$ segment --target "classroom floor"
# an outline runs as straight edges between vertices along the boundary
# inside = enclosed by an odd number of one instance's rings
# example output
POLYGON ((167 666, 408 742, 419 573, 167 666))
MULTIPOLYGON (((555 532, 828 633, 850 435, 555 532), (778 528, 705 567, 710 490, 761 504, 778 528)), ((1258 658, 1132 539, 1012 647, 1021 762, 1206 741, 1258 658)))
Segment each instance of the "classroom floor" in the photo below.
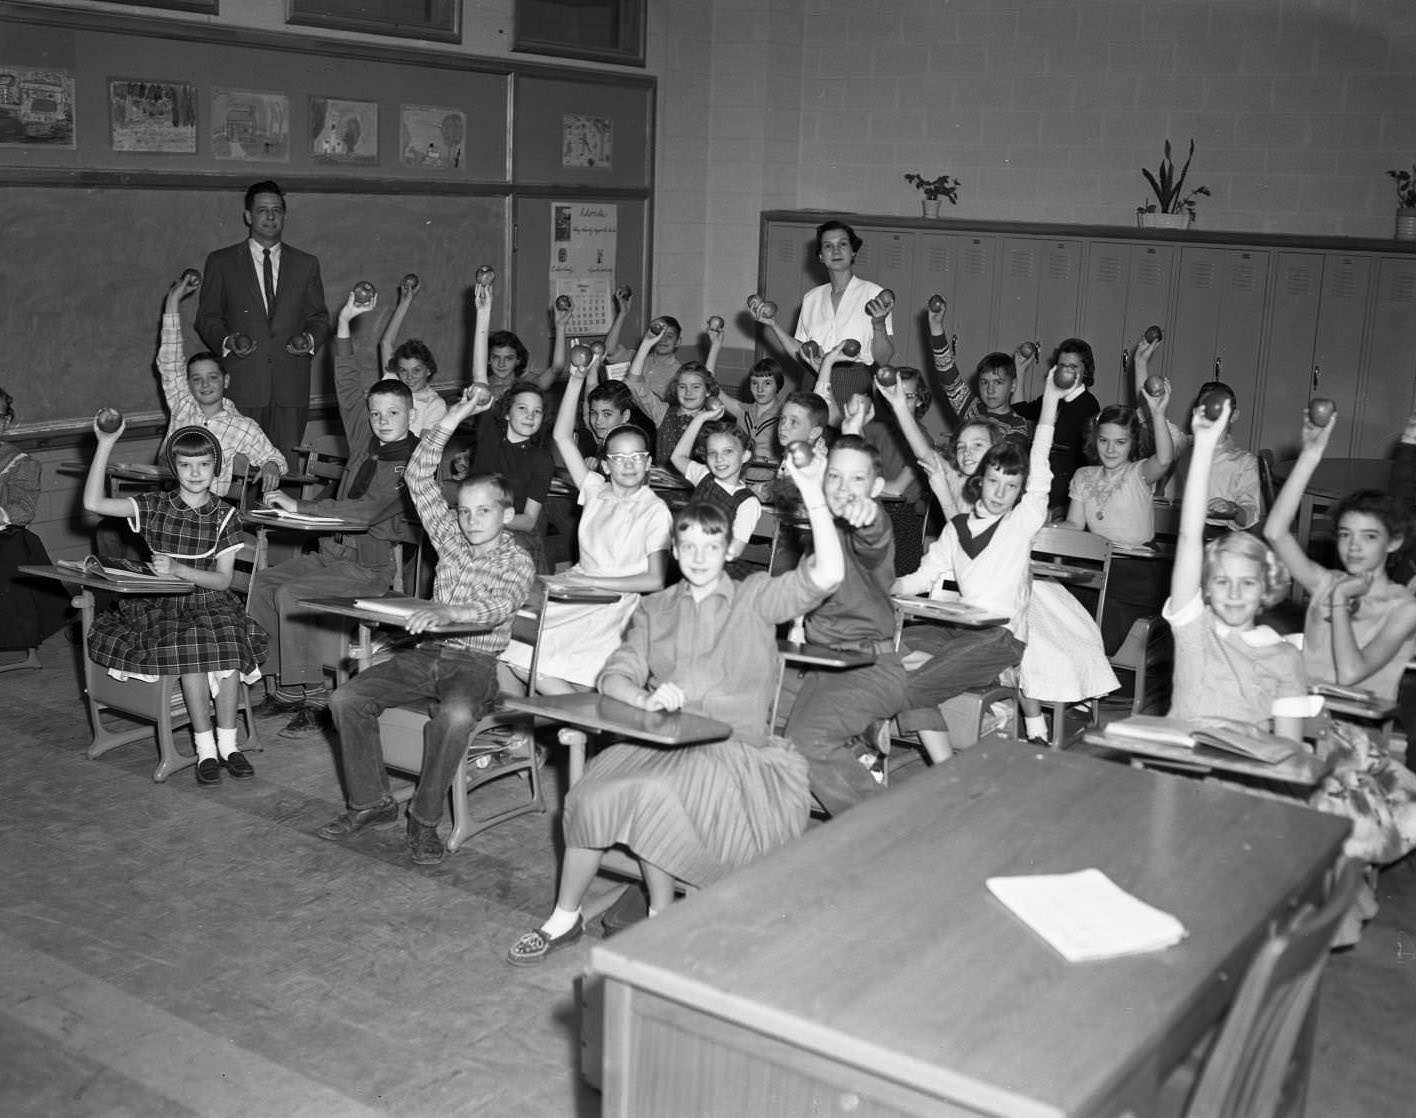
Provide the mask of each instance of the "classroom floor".
MULTIPOLYGON (((586 965, 589 939, 535 970, 513 970, 501 961, 507 946, 545 913, 553 898, 558 844, 554 814, 521 817, 477 837, 438 867, 419 869, 407 862, 400 831, 377 831, 342 846, 322 841, 313 832, 342 808, 331 751, 325 739, 278 740, 279 719, 262 722, 268 749, 253 756, 258 778, 202 790, 188 769, 161 786, 150 781, 157 751, 146 744, 127 745, 93 762, 84 757, 88 733, 70 646, 60 634, 42 648, 43 671, 0 674, 0 781, 8 794, 0 828, 0 1113, 9 1116, 235 1116, 481 1115, 514 1118, 590 1118, 600 1113, 599 1099, 576 1075, 579 1040, 573 979, 586 965)), ((1382 911, 1355 950, 1332 957, 1325 982, 1309 1114, 1329 1118, 1409 1114, 1416 1094, 1416 868, 1412 859, 1382 875, 1382 911)), ((519 776, 481 790, 484 801, 511 801, 519 776)))

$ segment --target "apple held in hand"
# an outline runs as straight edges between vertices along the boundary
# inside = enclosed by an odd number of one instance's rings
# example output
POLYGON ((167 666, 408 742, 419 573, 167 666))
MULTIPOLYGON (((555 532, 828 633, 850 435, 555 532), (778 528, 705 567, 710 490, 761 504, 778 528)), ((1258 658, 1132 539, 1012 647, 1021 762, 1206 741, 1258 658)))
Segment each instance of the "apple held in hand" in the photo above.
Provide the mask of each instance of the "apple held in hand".
POLYGON ((561 312, 566 312, 571 310, 573 306, 573 302, 570 296, 562 294, 555 299, 554 306, 556 311, 561 312))
POLYGON ((823 352, 821 346, 815 340, 808 340, 802 344, 800 352, 802 359, 814 365, 819 365, 823 357, 823 352))
POLYGON ((928 300, 927 306, 930 313, 942 315, 947 311, 947 302, 942 295, 935 293, 930 296, 928 300))
POLYGON ((109 407, 103 407, 96 415, 96 423, 100 431, 110 434, 117 432, 123 424, 123 416, 119 410, 109 407))
POLYGON ((1018 353, 1025 359, 1031 360, 1038 354, 1038 347, 1036 343, 1031 341, 1024 341, 1018 347, 1018 353))
POLYGON ((313 352, 313 340, 308 333, 302 333, 292 338, 289 344, 291 351, 298 355, 306 355, 313 352))
POLYGON ((470 402, 477 407, 482 407, 491 402, 492 396, 490 388, 486 385, 481 383, 474 383, 464 390, 464 399, 470 402))
POLYGON ((571 347, 569 351, 569 358, 571 365, 580 368, 588 367, 593 357, 592 350, 587 346, 578 344, 571 347))
POLYGON ((774 318, 778 312, 778 307, 775 302, 764 298, 759 304, 757 309, 757 313, 759 317, 765 320, 769 320, 774 318))
POLYGON ((855 359, 861 354, 861 347, 860 342, 856 339, 852 338, 846 340, 842 345, 842 352, 844 356, 850 359, 855 359))
POLYGON ((180 282, 192 287, 200 286, 202 278, 202 274, 193 268, 187 268, 181 273, 180 282))
POLYGON ((811 464, 814 456, 810 443, 800 440, 791 442, 787 447, 786 451, 792 463, 798 468, 804 468, 811 464))
POLYGON ((420 277, 414 273, 407 273, 402 279, 400 283, 400 287, 406 294, 411 294, 417 291, 421 285, 420 277))
POLYGON ((1331 399, 1318 397, 1311 400, 1308 405, 1308 418, 1314 427, 1325 427, 1331 422, 1336 410, 1335 402, 1331 399))
POLYGON ((628 284, 621 284, 616 289, 615 293, 616 297, 620 303, 625 303, 631 299, 633 294, 633 288, 628 284))
POLYGON ((891 289, 883 288, 875 298, 884 313, 888 313, 893 307, 896 301, 895 293, 891 289))
POLYGON ((714 315, 709 317, 706 324, 709 332, 716 333, 725 330, 725 320, 720 316, 714 315))
POLYGON ((1162 396, 1165 388, 1165 384, 1164 380, 1161 376, 1154 374, 1150 374, 1145 380, 1143 384, 1143 390, 1149 397, 1158 398, 1162 396))
POLYGON ((1144 331, 1144 341, 1149 344, 1154 344, 1163 340, 1164 335, 1160 325, 1151 325, 1144 331))
POLYGON ((362 280, 354 285, 352 292, 355 304, 359 306, 368 306, 373 302, 377 294, 375 286, 370 281, 362 280))
POLYGON ((668 329, 668 323, 663 317, 655 317, 649 324, 649 333, 663 335, 668 329))
POLYGON ((250 337, 242 333, 236 333, 231 340, 231 352, 237 356, 243 358, 250 355, 255 350, 255 343, 250 337))
POLYGON ((751 314, 756 315, 757 309, 762 301, 762 296, 755 292, 749 294, 746 300, 746 304, 751 314))
POLYGON ((475 273, 475 284, 482 286, 490 286, 495 283, 496 275, 495 269, 487 265, 483 265, 478 267, 475 273))
POLYGON ((589 347, 593 356, 597 358, 604 358, 606 351, 606 347, 604 341, 596 340, 589 347))
POLYGON ((1204 394, 1199 401, 1199 405, 1202 409, 1206 418, 1213 421, 1221 418, 1227 398, 1223 393, 1211 391, 1204 394))
POLYGON ((1078 380, 1078 371, 1074 368, 1059 366, 1054 368, 1052 375, 1053 382, 1060 390, 1067 391, 1074 387, 1078 380))
POLYGON ((898 383, 898 373, 895 367, 887 364, 879 367, 876 372, 875 377, 876 381, 883 387, 892 387, 898 383))

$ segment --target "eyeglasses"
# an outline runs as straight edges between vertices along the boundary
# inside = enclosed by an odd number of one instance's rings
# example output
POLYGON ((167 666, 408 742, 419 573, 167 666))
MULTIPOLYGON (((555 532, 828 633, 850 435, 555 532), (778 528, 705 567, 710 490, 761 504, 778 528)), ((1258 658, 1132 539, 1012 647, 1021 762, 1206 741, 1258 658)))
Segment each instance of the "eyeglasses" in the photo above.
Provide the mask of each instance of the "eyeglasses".
POLYGON ((632 453, 617 453, 605 455, 605 460, 612 465, 623 468, 649 460, 650 456, 649 452, 634 452, 632 453))

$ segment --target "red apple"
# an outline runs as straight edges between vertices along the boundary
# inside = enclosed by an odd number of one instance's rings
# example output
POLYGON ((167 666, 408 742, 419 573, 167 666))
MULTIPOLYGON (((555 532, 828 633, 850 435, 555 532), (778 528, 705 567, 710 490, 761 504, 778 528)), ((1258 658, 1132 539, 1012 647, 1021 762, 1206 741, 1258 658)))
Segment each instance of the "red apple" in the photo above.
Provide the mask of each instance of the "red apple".
POLYGON ((556 311, 563 312, 572 310, 573 302, 570 296, 562 294, 556 297, 554 304, 556 311))
POLYGON ((935 293, 930 296, 928 300, 928 309, 931 313, 938 314, 944 314, 947 310, 947 302, 942 295, 935 293))
POLYGON ((794 465, 799 468, 804 468, 812 462, 814 454, 810 444, 805 441, 797 440, 788 444, 786 451, 794 465))
POLYGON ((572 366, 583 368, 589 365, 593 356, 591 349, 587 346, 578 344, 570 348, 569 355, 569 359, 572 366))
POLYGON ((755 315, 757 307, 762 302, 762 296, 755 292, 749 294, 746 300, 746 304, 750 312, 755 315))
POLYGON ((100 431, 111 434, 118 431, 123 423, 122 413, 117 409, 109 407, 104 407, 96 414, 96 423, 100 431))
POLYGON ((891 387, 898 383, 898 374, 896 368, 887 364, 879 367, 876 372, 875 377, 876 381, 882 386, 887 387, 891 387))
POLYGON ((408 273, 402 279, 399 286, 406 292, 410 294, 417 291, 421 285, 420 277, 414 273, 408 273))
POLYGON ((1031 341, 1024 341, 1018 346, 1018 351, 1024 359, 1031 359, 1035 357, 1039 351, 1036 343, 1031 341))
POLYGON ((892 308, 896 301, 895 293, 891 289, 883 288, 875 298, 883 310, 887 312, 892 308))
POLYGON ((1143 384, 1143 390, 1149 397, 1158 398, 1163 394, 1165 386, 1164 380, 1161 376, 1154 374, 1150 374, 1145 380, 1143 384))
POLYGON ((494 268, 487 265, 483 265, 478 267, 475 273, 475 284, 482 286, 489 286, 495 283, 496 273, 494 268))
POLYGON ((655 317, 649 324, 649 333, 663 335, 668 329, 668 323, 663 317, 655 317))
POLYGON ((848 358, 853 359, 859 356, 861 352, 861 345, 857 339, 852 338, 847 340, 843 343, 842 350, 843 355, 848 358))
POLYGON ((1078 370, 1068 367, 1057 366, 1054 370, 1052 375, 1055 386, 1065 391, 1070 390, 1078 381, 1078 370))
POLYGON ((374 300, 377 293, 375 286, 370 281, 362 280, 353 285, 353 293, 355 304, 359 306, 369 306, 374 300))
POLYGON ((1163 331, 1159 325, 1151 325, 1144 331, 1144 339, 1146 343, 1154 344, 1163 340, 1163 331))
POLYGON ((187 268, 182 273, 180 277, 180 281, 191 286, 199 286, 203 275, 194 268, 187 268))
POLYGON ((591 344, 590 349, 592 353, 595 357, 604 357, 606 351, 606 347, 604 341, 596 340, 591 344))
POLYGON ((1309 401, 1308 410, 1308 418, 1315 427, 1327 427, 1336 411, 1335 401, 1327 398, 1316 397, 1309 401))
POLYGON ((491 401, 492 395, 490 388, 485 384, 479 382, 471 385, 464 391, 464 398, 480 408, 491 401))
POLYGON ((776 303, 770 300, 764 299, 759 304, 757 314, 762 318, 768 320, 775 318, 778 311, 778 307, 776 303))
POLYGON ((1224 393, 1213 391, 1205 393, 1200 399, 1199 405, 1203 410, 1206 417, 1211 421, 1218 420, 1221 416, 1228 398, 1224 393))
POLYGON ((616 289, 615 293, 616 297, 620 303, 624 303, 631 299, 633 294, 633 290, 631 286, 627 284, 621 284, 616 289))
POLYGON ((811 364, 818 365, 821 361, 823 357, 823 352, 821 346, 815 340, 808 340, 802 344, 801 351, 801 358, 811 364))
POLYGON ((725 329, 725 321, 721 316, 713 315, 707 321, 707 329, 711 332, 719 332, 725 329))
POLYGON ((255 343, 250 337, 242 333, 237 333, 231 337, 231 349, 233 354, 243 358, 250 355, 255 350, 255 343))

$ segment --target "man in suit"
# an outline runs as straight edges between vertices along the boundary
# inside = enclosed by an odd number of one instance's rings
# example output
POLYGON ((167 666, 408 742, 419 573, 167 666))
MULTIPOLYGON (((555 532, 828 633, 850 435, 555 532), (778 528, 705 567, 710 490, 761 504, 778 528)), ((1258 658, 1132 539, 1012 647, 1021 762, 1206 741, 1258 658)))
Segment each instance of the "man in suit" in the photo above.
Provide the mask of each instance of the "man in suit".
POLYGON ((286 210, 283 192, 273 180, 251 184, 244 197, 244 220, 251 234, 245 241, 211 252, 206 261, 196 321, 197 333, 212 351, 223 355, 223 367, 230 376, 228 397, 245 415, 257 421, 283 455, 294 462, 293 449, 302 438, 309 407, 312 355, 328 337, 330 324, 318 258, 282 242, 286 210))

